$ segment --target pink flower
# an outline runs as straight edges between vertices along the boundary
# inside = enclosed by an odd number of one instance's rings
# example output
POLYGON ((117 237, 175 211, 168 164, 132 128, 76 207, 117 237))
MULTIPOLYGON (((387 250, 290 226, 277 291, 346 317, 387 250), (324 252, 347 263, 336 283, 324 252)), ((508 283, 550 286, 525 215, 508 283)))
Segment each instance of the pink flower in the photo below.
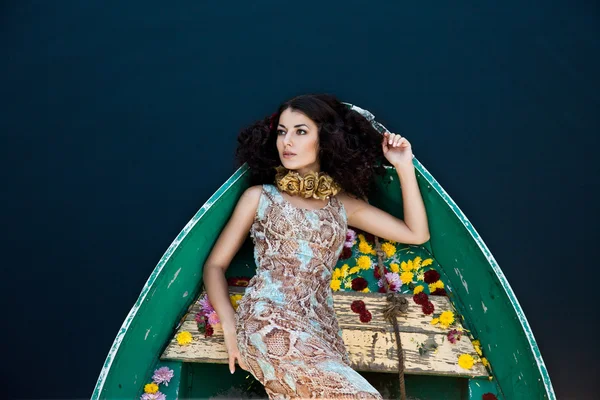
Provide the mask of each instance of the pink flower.
POLYGON ((155 393, 145 393, 141 396, 141 400, 166 400, 166 396, 162 393, 159 391, 155 393))
MULTIPOLYGON (((390 272, 385 274, 385 277, 388 283, 388 284, 390 291, 395 291, 397 292, 401 290, 401 288, 402 284, 399 275, 396 273, 390 272)), ((378 286, 383 288, 384 284, 383 279, 378 280, 378 286)))
POLYGON ((344 248, 345 247, 351 248, 353 245, 356 239, 356 232, 353 230, 349 228, 348 229, 346 235, 346 239, 344 244, 344 248))
POLYGON ((208 323, 211 325, 215 325, 219 323, 220 321, 218 316, 216 312, 214 311, 208 315, 208 323))
POLYGON ((162 367, 154 371, 154 374, 152 378, 153 380, 156 384, 164 384, 166 387, 174 375, 174 371, 170 369, 167 367, 162 367))
POLYGON ((201 313, 204 315, 208 315, 214 312, 215 311, 213 307, 208 298, 208 294, 205 294, 202 298, 198 300, 198 304, 199 304, 201 309, 201 313))

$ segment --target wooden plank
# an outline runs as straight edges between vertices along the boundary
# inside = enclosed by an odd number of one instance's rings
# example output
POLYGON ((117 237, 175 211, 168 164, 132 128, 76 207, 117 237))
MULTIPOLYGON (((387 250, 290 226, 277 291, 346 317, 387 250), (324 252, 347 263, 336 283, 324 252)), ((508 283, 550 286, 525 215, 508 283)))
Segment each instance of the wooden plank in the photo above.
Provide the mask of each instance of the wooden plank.
MULTIPOLYGON (((382 311, 386 301, 385 297, 380 294, 349 292, 334 292, 334 308, 339 320, 344 342, 349 353, 353 368, 359 371, 397 372, 397 357, 395 336, 391 325, 383 319, 382 311), (361 323, 355 313, 351 311, 350 304, 357 299, 362 299, 374 317, 370 323, 361 323)), ((457 377, 487 377, 487 370, 480 364, 475 364, 471 370, 465 370, 458 366, 458 355, 466 353, 475 357, 476 353, 469 339, 465 336, 455 344, 451 344, 446 337, 447 329, 430 325, 431 317, 423 314, 420 307, 410 297, 408 314, 399 316, 399 325, 405 360, 405 370, 407 374, 456 376, 457 377), (418 348, 420 343, 437 344, 437 349, 421 355, 418 348)), ((198 330, 194 317, 199 307, 194 303, 177 331, 189 331, 193 337, 193 342, 185 346, 178 345, 174 336, 160 359, 167 360, 180 360, 185 362, 226 363, 228 358, 223 339, 223 333, 219 326, 214 327, 214 335, 206 338, 198 330)), ((440 296, 430 296, 438 312, 453 309, 448 298, 440 296)), ((240 293, 245 288, 231 288, 230 293, 240 293)))

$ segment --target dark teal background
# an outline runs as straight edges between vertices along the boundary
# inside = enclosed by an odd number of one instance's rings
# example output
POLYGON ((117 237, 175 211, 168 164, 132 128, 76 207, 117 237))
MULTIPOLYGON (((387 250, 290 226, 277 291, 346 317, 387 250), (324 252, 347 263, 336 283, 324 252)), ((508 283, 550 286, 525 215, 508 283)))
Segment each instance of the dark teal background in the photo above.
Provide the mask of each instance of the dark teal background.
POLYGON ((372 111, 381 123, 410 139, 416 156, 450 194, 483 237, 512 285, 533 329, 559 399, 595 398, 598 344, 592 324, 597 322, 597 259, 592 251, 597 242, 599 169, 598 165, 600 40, 598 3, 589 1, 415 2, 381 1, 224 2, 216 1, 5 1, 0 4, 0 122, 2 254, 2 349, 0 394, 5 398, 88 398, 113 339, 157 261, 186 222, 232 172, 237 133, 245 125, 274 111, 280 102, 300 93, 327 92, 372 111))

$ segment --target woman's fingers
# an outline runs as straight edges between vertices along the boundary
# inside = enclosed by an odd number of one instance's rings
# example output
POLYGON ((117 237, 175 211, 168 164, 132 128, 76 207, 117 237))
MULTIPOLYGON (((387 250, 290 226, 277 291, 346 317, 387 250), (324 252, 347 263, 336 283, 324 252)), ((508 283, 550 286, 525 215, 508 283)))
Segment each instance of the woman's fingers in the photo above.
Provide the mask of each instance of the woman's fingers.
POLYGON ((229 357, 229 368, 232 375, 235 371, 235 365, 236 359, 241 369, 248 371, 248 367, 242 359, 239 353, 240 352, 232 352, 229 357))
MULTIPOLYGON (((384 132, 383 136, 383 140, 382 144, 385 151, 386 150, 390 147, 400 147, 405 141, 406 143, 406 139, 399 134, 392 133, 388 132, 384 132)), ((401 147, 406 147, 406 145, 405 145, 401 147)))
POLYGON ((235 355, 231 354, 229 356, 229 368, 232 375, 235 371, 235 355))

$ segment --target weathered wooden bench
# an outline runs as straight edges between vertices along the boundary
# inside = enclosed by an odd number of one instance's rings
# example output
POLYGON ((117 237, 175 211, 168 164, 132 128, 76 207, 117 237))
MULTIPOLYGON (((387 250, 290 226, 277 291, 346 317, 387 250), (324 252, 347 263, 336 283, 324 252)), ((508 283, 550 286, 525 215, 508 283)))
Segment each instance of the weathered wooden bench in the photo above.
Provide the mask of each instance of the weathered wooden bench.
MULTIPOLYGON (((384 295, 376 293, 344 292, 333 292, 334 306, 345 343, 353 368, 358 371, 389 372, 398 372, 398 366, 395 335, 392 325, 383 318, 383 310, 387 301, 384 295), (372 314, 372 320, 367 323, 360 322, 358 315, 351 310, 350 305, 355 300, 363 300, 367 308, 372 314)), ((424 315, 420 306, 415 303, 410 295, 401 295, 407 297, 409 305, 408 312, 397 316, 404 354, 405 374, 411 374, 479 378, 488 377, 488 370, 480 363, 475 363, 471 369, 464 369, 458 365, 458 359, 461 354, 468 354, 477 359, 476 351, 467 334, 453 345, 447 338, 448 328, 431 325, 432 316, 424 315), (433 343, 437 348, 421 354, 419 350, 420 346, 430 347, 433 343)), ((207 337, 199 331, 194 318, 200 307, 194 302, 177 331, 161 356, 161 360, 177 360, 185 362, 218 363, 227 364, 228 359, 221 328, 215 327, 213 336, 207 337), (178 333, 183 331, 191 332, 193 338, 192 342, 184 346, 179 345, 175 338, 178 333)), ((444 296, 429 296, 430 301, 434 304, 436 314, 445 311, 455 311, 449 299, 444 296)), ((230 287, 230 294, 244 293, 245 288, 240 287, 230 287)), ((458 321, 451 327, 455 329, 461 327, 458 321)))

